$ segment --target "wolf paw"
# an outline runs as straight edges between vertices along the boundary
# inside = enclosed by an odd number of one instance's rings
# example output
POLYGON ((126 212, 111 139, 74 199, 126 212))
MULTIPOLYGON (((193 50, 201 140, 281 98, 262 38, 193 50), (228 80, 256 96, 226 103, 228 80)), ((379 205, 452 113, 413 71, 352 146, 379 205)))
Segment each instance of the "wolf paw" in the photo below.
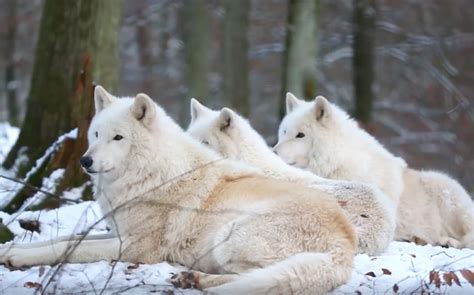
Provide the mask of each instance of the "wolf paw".
POLYGON ((187 289, 191 288, 200 289, 199 284, 199 275, 195 272, 187 272, 185 271, 177 274, 173 274, 170 279, 170 281, 174 286, 178 288, 187 289))
POLYGON ((8 268, 12 270, 19 269, 23 269, 27 267, 30 267, 35 264, 37 257, 42 255, 34 251, 10 245, 9 246, 0 248, 0 264, 4 264, 8 268))
POLYGON ((438 243, 440 246, 448 248, 448 247, 461 248, 461 242, 453 238, 447 237, 441 237, 439 243, 438 243))

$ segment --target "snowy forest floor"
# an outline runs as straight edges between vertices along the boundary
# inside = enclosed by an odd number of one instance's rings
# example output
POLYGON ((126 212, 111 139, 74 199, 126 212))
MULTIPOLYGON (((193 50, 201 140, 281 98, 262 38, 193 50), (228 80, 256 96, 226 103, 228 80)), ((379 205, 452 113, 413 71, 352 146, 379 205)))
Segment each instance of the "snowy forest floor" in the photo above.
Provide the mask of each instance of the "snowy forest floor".
MULTIPOLYGON (((474 294, 474 250, 436 247, 430 246, 419 246, 412 243, 392 242, 387 250, 380 256, 370 256, 362 254, 356 256, 351 281, 332 292, 336 294, 347 293, 366 294, 423 293, 425 292, 449 294, 474 294)), ((161 263, 151 265, 101 261, 87 264, 63 264, 59 266, 40 266, 19 270, 13 270, 0 265, 0 294, 30 294, 40 291, 64 293, 124 293, 128 294, 150 292, 200 294, 194 290, 175 290, 168 280, 171 274, 184 270, 183 266, 161 263)), ((14 243, 26 243, 51 240, 56 237, 83 232, 93 226, 92 234, 105 233, 107 229, 105 222, 98 222, 102 217, 98 204, 94 202, 84 202, 77 204, 64 206, 56 210, 42 211, 26 211, 10 215, 0 211, 0 217, 10 230, 15 234, 14 243), (22 220, 37 221, 39 225, 39 232, 25 230, 19 225, 22 220)), ((19 135, 18 129, 0 123, 0 163, 19 135)), ((15 188, 16 184, 4 179, 0 179, 0 204, 4 202, 15 188)), ((47 189, 48 183, 55 179, 44 180, 43 188, 47 189)), ((74 190, 68 193, 67 198, 74 199, 74 190)), ((0 170, 1 175, 9 175, 7 171, 0 170)))

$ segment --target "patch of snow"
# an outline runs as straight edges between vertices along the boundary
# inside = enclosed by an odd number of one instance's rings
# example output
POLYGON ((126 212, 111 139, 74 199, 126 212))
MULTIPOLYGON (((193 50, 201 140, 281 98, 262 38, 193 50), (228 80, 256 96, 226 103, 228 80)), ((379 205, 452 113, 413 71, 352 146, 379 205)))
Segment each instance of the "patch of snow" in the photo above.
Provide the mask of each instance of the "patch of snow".
POLYGON ((23 211, 27 208, 41 203, 48 195, 42 192, 41 191, 54 193, 56 187, 59 183, 63 177, 66 169, 57 169, 51 173, 48 177, 44 177, 42 181, 42 185, 40 191, 36 192, 33 196, 27 199, 18 211, 19 212, 23 211))
POLYGON ((16 141, 19 135, 20 129, 16 127, 11 126, 10 124, 6 122, 2 122, 1 124, 0 122, 0 163, 2 163, 7 155, 7 154, 16 141))
MULTIPOLYGON (((9 151, 16 141, 20 131, 18 128, 10 126, 8 123, 0 123, 0 162, 1 164, 9 151)), ((77 128, 76 128, 60 136, 45 152, 36 162, 34 167, 27 173, 24 179, 28 179, 43 163, 58 147, 66 138, 77 139, 77 128)), ((11 201, 17 191, 23 187, 22 185, 0 177, 0 208, 3 207, 11 201)), ((44 178, 42 184, 42 190, 50 192, 54 192, 54 189, 57 183, 64 174, 64 169, 58 169, 52 173, 49 177, 44 178)), ((19 211, 21 211, 29 206, 39 203, 44 199, 45 193, 37 192, 36 194, 27 200, 19 211)), ((14 177, 14 169, 7 171, 0 168, 0 175, 11 177, 14 177)), ((25 158, 25 157, 20 150, 20 155, 16 161, 14 167, 17 167, 25 158)))
POLYGON ((335 290, 334 294, 345 293, 353 293, 358 291, 364 294, 393 294, 395 285, 399 293, 406 294, 436 293, 451 294, 474 294, 474 287, 461 275, 460 270, 467 268, 474 272, 474 250, 467 249, 444 248, 437 246, 433 246, 429 245, 423 246, 416 245, 412 243, 398 242, 392 242, 387 250, 380 256, 371 257, 364 254, 360 254, 355 257, 355 268, 353 271, 351 280, 345 285, 335 290), (442 278, 443 274, 450 271, 454 272, 459 279, 461 286, 459 286, 454 283, 449 287, 442 278), (430 271, 438 271, 441 278, 441 284, 440 288, 436 288, 435 283, 430 281, 430 271))
POLYGON ((53 152, 55 152, 59 145, 67 138, 76 139, 77 137, 77 128, 74 129, 60 136, 54 143, 50 145, 46 151, 44 152, 43 156, 36 160, 34 167, 26 174, 25 179, 28 179, 28 177, 36 172, 36 171, 53 152))
POLYGON ((10 214, 0 211, 0 217, 8 228, 15 234, 14 243, 26 243, 50 240, 62 236, 68 236, 72 234, 78 234, 90 231, 91 234, 99 234, 107 232, 107 225, 102 219, 102 214, 98 204, 95 202, 90 201, 62 207, 58 209, 50 210, 26 211, 19 213, 10 214), (37 220, 40 224, 40 233, 32 232, 21 228, 19 220, 37 220))
MULTIPOLYGON (((12 126, 8 123, 0 123, 0 164, 3 162, 7 155, 10 150, 15 143, 19 135, 20 129, 12 126)), ((12 192, 16 192, 22 186, 18 184, 4 178, 0 178, 0 207, 7 203, 11 198, 12 192)), ((7 171, 3 170, 0 165, 0 174, 9 177, 13 177, 14 175, 13 171, 7 171)))
POLYGON ((84 189, 91 184, 89 181, 86 181, 82 186, 74 188, 71 189, 63 192, 61 197, 70 200, 79 200, 82 198, 84 189))

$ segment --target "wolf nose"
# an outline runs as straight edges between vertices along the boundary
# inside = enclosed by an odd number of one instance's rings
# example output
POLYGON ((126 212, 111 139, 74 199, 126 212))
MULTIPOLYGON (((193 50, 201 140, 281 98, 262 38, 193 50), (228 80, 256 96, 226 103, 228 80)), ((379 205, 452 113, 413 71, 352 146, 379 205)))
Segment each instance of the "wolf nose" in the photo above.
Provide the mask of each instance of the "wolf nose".
POLYGON ((85 156, 81 158, 80 161, 81 166, 82 166, 87 169, 91 167, 93 163, 93 159, 89 156, 85 156))

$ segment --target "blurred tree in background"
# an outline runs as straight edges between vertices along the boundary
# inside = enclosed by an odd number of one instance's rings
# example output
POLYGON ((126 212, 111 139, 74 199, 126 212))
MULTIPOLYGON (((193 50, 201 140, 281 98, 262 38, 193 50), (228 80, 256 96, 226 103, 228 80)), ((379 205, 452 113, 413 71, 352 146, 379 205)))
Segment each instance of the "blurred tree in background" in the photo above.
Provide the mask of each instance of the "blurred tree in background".
POLYGON ((6 64, 5 69, 5 82, 6 104, 8 111, 8 120, 12 125, 17 126, 20 124, 19 119, 20 113, 17 97, 17 86, 15 74, 15 56, 14 58, 16 38, 17 18, 17 2, 14 0, 6 0, 6 11, 8 22, 7 21, 4 55, 6 64))
POLYGON ((206 0, 194 0, 192 1, 186 1, 182 7, 182 15, 181 24, 183 27, 183 38, 185 57, 185 68, 186 94, 182 103, 180 121, 187 122, 189 115, 189 98, 194 97, 205 103, 209 96, 208 82, 209 64, 209 27, 210 26, 206 0))
POLYGON ((319 5, 319 0, 289 0, 287 32, 283 60, 283 70, 282 90, 280 96, 280 117, 283 117, 285 112, 285 96, 286 92, 291 92, 298 97, 308 100, 314 99, 316 95, 316 71, 317 49, 317 24, 319 5))
MULTIPOLYGON (((55 169, 66 168, 65 177, 60 186, 62 190, 79 185, 87 179, 79 169, 78 159, 86 148, 85 132, 92 114, 93 98, 92 78, 109 89, 116 86, 118 75, 118 34, 121 12, 119 2, 113 0, 97 1, 67 1, 45 0, 36 49, 31 85, 28 97, 26 114, 18 140, 2 165, 7 169, 11 168, 17 159, 22 160, 18 167, 17 177, 22 178, 28 174, 26 181, 31 184, 40 187, 43 178, 55 169), (57 139, 61 135, 79 126, 78 138, 73 141, 65 141, 59 151, 45 155, 46 159, 30 173, 36 162, 57 139)), ((14 212, 33 192, 24 187, 3 210, 7 212, 14 212)))
POLYGON ((364 123, 368 123, 371 119, 372 108, 374 96, 373 88, 374 72, 375 29, 376 21, 376 0, 354 0, 353 9, 354 10, 353 23, 354 36, 353 43, 353 69, 354 91, 355 104, 354 117, 364 123))
POLYGON ((237 1, 229 0, 225 0, 224 4, 225 14, 224 20, 223 61, 224 70, 223 75, 224 84, 223 87, 223 96, 228 105, 240 112, 243 116, 248 116, 250 112, 249 68, 248 63, 248 29, 250 4, 250 0, 243 0, 237 1))

